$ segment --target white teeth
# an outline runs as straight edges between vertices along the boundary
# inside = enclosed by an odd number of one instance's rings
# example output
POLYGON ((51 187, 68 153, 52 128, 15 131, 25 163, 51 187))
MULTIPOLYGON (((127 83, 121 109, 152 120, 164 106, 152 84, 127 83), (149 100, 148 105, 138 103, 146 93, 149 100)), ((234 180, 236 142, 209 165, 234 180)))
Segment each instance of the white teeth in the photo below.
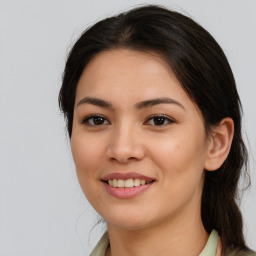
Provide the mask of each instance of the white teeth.
POLYGON ((114 179, 113 182, 113 186, 115 187, 119 186, 118 185, 117 179, 114 179))
POLYGON ((126 188, 130 188, 142 185, 145 185, 146 184, 146 180, 142 179, 129 179, 125 180, 119 179, 115 179, 111 180, 108 180, 108 184, 113 187, 126 188))
POLYGON ((127 179, 129 180, 125 180, 124 185, 124 187, 129 188, 133 187, 134 181, 133 183, 133 179, 127 179))
POLYGON ((125 187, 125 181, 123 180, 118 179, 117 184, 118 187, 121 188, 125 187))
POLYGON ((135 186, 139 186, 140 184, 140 179, 135 179, 133 185, 135 186))

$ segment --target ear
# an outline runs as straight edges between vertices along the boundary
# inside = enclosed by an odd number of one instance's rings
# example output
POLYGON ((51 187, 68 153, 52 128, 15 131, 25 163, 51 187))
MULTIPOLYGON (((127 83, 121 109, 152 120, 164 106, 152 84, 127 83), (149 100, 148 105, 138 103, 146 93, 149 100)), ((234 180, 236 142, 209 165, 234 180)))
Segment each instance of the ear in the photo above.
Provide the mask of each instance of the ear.
POLYGON ((221 167, 221 166, 228 156, 231 146, 233 138, 234 130, 234 124, 232 119, 228 117, 223 119, 222 119, 220 123, 216 126, 213 127, 210 135, 209 136, 209 140, 207 150, 207 154, 204 168, 206 169, 204 170, 212 171, 216 170, 221 167))

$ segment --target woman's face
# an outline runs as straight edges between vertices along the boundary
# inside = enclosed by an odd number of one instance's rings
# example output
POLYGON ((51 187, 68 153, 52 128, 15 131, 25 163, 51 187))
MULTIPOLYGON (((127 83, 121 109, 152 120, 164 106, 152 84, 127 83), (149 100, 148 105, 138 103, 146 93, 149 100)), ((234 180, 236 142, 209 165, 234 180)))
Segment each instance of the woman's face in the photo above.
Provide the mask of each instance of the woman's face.
POLYGON ((164 221, 172 221, 178 216, 187 217, 196 210, 200 213, 200 203, 204 177, 204 168, 207 157, 207 140, 204 128, 202 117, 200 112, 184 91, 172 72, 161 58, 152 54, 124 49, 101 52, 86 67, 82 74, 77 87, 71 143, 73 157, 76 167, 78 178, 84 193, 91 204, 100 215, 111 225, 122 228, 131 229, 146 228, 164 221))

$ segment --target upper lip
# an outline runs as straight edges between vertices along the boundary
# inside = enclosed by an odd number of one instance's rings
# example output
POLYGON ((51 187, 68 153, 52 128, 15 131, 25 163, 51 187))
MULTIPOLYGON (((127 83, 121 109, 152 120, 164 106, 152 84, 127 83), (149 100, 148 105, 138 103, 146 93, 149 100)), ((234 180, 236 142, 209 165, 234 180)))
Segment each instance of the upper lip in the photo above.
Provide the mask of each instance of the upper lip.
POLYGON ((116 179, 120 179, 124 180, 131 179, 139 179, 146 180, 148 182, 155 180, 156 179, 140 174, 141 173, 131 172, 126 172, 128 173, 120 172, 114 172, 116 173, 111 173, 104 176, 103 177, 101 180, 106 181, 116 179))

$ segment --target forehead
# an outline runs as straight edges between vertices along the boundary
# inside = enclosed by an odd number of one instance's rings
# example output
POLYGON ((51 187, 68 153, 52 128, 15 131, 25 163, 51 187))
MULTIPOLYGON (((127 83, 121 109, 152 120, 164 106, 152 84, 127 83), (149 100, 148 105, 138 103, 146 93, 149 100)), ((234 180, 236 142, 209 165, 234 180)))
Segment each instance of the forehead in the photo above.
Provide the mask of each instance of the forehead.
MULTIPOLYGON (((85 69, 85 72, 90 69, 91 71, 97 65, 97 69, 104 68, 102 69, 109 72, 114 65, 118 64, 120 68, 119 71, 123 71, 124 73, 132 69, 136 70, 142 64, 144 67, 146 72, 152 72, 152 75, 161 70, 173 75, 172 70, 162 56, 156 53, 151 51, 141 51, 125 48, 118 48, 116 49, 112 49, 103 51, 97 54, 88 64, 85 69), (137 64, 138 66, 131 67, 130 64, 137 64), (128 68, 128 70, 125 69, 128 68)), ((143 71, 141 68, 137 71, 143 71)))
POLYGON ((134 96, 137 94, 141 94, 145 97, 155 94, 155 96, 161 96, 169 91, 171 93, 185 94, 184 90, 176 78, 168 64, 164 60, 164 59, 154 53, 148 52, 142 52, 126 49, 113 49, 115 50, 104 51, 98 54, 88 63, 83 72, 78 83, 77 90, 77 97, 79 94, 94 93, 98 93, 104 96, 111 96, 110 92, 114 93, 123 92, 134 96))

